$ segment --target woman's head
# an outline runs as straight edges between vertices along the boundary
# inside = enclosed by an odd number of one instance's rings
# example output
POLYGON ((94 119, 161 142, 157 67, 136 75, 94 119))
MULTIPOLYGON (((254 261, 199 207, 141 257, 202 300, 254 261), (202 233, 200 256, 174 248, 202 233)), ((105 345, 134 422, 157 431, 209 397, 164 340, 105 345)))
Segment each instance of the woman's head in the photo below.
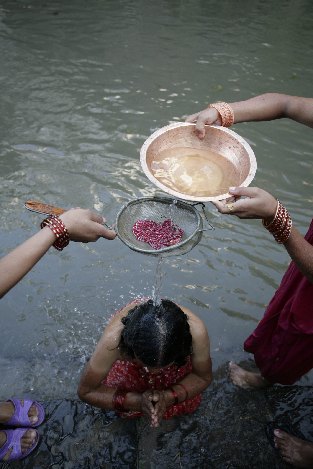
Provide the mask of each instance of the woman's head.
POLYGON ((124 327, 121 334, 120 350, 129 357, 139 359, 145 366, 158 368, 166 366, 173 362, 180 367, 185 363, 186 359, 192 352, 192 339, 187 316, 176 304, 169 300, 162 300, 160 305, 156 305, 150 300, 132 308, 122 320, 124 327))

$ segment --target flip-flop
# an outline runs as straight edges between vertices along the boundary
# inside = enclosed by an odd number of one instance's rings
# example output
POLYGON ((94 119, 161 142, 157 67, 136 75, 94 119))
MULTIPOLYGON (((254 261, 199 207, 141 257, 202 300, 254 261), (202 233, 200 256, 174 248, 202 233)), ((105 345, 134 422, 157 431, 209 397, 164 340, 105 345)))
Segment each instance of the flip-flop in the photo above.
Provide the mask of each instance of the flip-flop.
POLYGON ((12 449, 11 453, 9 457, 6 461, 10 461, 23 459, 27 456, 35 449, 38 444, 39 440, 39 434, 37 433, 35 442, 24 452, 22 452, 21 445, 21 440, 24 435, 30 428, 19 428, 12 430, 2 430, 6 435, 6 441, 0 449, 0 461, 2 461, 8 451, 12 449))
POLYGON ((44 407, 39 403, 30 399, 18 399, 12 398, 7 400, 12 402, 14 407, 14 412, 13 416, 8 420, 10 421, 5 422, 5 426, 24 427, 30 427, 34 428, 39 426, 43 421, 45 417, 44 407), (29 410, 32 405, 35 405, 38 411, 38 419, 36 423, 32 424, 30 421, 28 414, 29 410), (21 402, 24 401, 24 404, 21 402))

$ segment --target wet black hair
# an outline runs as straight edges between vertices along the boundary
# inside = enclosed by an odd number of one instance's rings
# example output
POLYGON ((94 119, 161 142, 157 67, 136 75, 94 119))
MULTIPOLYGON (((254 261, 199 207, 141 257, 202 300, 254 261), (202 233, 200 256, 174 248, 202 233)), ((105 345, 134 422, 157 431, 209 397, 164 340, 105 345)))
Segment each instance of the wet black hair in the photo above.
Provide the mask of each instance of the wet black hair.
POLYGON ((146 302, 135 306, 128 313, 122 320, 124 327, 121 334, 121 340, 119 345, 121 353, 131 358, 138 358, 145 366, 158 368, 174 363, 178 366, 184 365, 188 356, 192 354, 192 338, 187 315, 176 304, 169 300, 163 299, 160 304, 155 305, 151 299, 146 302))

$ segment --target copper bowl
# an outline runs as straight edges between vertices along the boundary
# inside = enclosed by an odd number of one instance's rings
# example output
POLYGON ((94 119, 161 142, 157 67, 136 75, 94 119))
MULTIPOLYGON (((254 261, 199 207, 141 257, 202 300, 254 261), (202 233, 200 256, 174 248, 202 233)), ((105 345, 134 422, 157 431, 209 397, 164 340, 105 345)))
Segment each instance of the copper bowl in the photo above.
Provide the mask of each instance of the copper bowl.
POLYGON ((234 186, 248 186, 255 176, 257 165, 254 153, 249 144, 235 132, 227 128, 216 126, 206 126, 205 138, 201 141, 194 133, 194 124, 180 122, 171 124, 156 131, 144 142, 140 152, 140 159, 143 170, 152 183, 165 192, 179 199, 205 202, 221 200, 229 197, 228 188, 234 186))

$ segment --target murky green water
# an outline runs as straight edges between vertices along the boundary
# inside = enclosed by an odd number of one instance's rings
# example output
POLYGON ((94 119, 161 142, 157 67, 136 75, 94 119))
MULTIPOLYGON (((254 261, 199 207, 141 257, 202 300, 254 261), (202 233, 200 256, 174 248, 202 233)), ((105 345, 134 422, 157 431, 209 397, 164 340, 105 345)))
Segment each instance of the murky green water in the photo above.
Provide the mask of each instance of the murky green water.
MULTIPOLYGON (((269 1, 236 2, 163 0, 159 2, 126 0, 61 2, 2 0, 0 8, 0 49, 1 111, 0 115, 1 255, 5 253, 36 231, 42 216, 25 211, 24 200, 36 199, 64 207, 80 206, 101 211, 112 224, 121 206, 130 199, 155 194, 155 189, 141 171, 138 151, 145 140, 154 130, 196 111, 215 100, 235 101, 268 91, 307 96, 312 96, 313 6, 310 0, 273 2, 269 1)), ((2 382, 0 397, 32 391, 43 399, 75 396, 76 385, 83 363, 92 351, 109 316, 132 297, 152 295, 156 272, 156 259, 132 252, 117 239, 113 242, 100 241, 90 245, 72 244, 62 254, 52 250, 23 281, 1 301, 0 319, 3 336, 0 345, 2 382)), ((209 203, 206 208, 216 231, 207 231, 198 246, 185 256, 167 258, 164 263, 162 295, 190 308, 206 322, 211 339, 214 370, 230 359, 240 360, 245 357, 242 348, 243 340, 257 324, 289 261, 285 251, 274 242, 258 221, 242 221, 219 214, 209 203)), ((312 218, 312 129, 283 120, 276 122, 240 124, 233 129, 250 142, 257 156, 258 168, 254 184, 272 192, 287 206, 297 227, 304 233, 312 218)))

